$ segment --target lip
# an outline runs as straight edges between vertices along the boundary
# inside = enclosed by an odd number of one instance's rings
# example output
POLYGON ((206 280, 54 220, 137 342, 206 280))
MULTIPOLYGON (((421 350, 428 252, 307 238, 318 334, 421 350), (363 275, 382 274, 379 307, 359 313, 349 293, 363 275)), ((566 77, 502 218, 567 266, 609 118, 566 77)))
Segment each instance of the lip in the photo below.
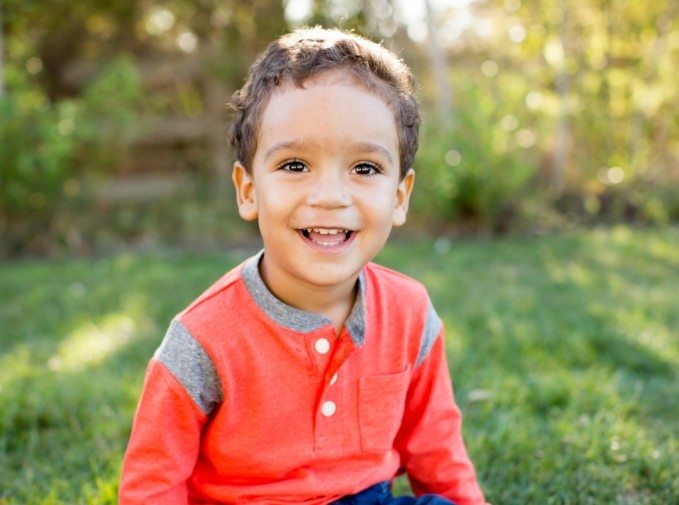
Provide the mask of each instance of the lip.
MULTIPOLYGON (((312 226, 298 229, 297 232, 303 242, 314 251, 323 254, 340 254, 350 247, 358 233, 357 231, 352 229, 341 226, 312 226), (349 231, 349 236, 345 239, 341 241, 329 240, 324 243, 314 240, 305 234, 304 230, 308 229, 332 229, 345 230, 349 231)), ((328 239, 335 238, 338 234, 329 234, 326 235, 328 239)))

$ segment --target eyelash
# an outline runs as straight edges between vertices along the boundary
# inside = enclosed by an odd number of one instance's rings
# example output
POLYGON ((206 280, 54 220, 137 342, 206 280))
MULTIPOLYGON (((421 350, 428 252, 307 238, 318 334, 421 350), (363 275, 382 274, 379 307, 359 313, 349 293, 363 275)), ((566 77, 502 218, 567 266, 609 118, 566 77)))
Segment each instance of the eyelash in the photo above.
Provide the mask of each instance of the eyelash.
POLYGON ((381 173, 381 167, 378 165, 374 163, 370 162, 361 162, 352 169, 354 171, 360 167, 367 167, 373 170, 373 171, 369 173, 359 174, 357 175, 363 175, 367 177, 371 177, 381 173))
POLYGON ((294 165, 300 166, 306 169, 306 165, 303 161, 296 159, 292 159, 283 163, 279 168, 279 169, 291 172, 301 172, 305 170, 291 170, 290 167, 294 165))
MULTIPOLYGON (((357 175, 361 175, 367 177, 371 177, 378 174, 382 172, 381 167, 375 163, 369 162, 361 162, 352 168, 352 172, 357 173, 357 175), (359 168, 367 168, 373 170, 368 173, 362 173, 356 172, 359 168)), ((283 163, 278 169, 298 173, 308 170, 306 163, 300 160, 296 159, 292 159, 283 163), (302 167, 302 170, 292 170, 291 167, 293 166, 302 167)))

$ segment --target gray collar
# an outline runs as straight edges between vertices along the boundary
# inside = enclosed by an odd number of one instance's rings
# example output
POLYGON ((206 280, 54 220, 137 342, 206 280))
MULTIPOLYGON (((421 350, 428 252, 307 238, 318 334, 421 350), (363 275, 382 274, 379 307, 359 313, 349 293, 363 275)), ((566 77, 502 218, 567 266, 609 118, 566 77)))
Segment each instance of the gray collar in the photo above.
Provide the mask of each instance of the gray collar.
MULTIPOLYGON (((262 251, 255 256, 246 261, 242 269, 242 276, 247 288, 257 305, 273 320, 280 325, 293 330, 306 333, 316 330, 331 323, 330 319, 322 315, 295 308, 286 304, 274 296, 266 286, 260 274, 258 267, 265 251, 262 251)), ((358 278, 358 293, 354 305, 345 325, 352 340, 357 347, 362 347, 365 337, 365 274, 362 270, 358 278)))

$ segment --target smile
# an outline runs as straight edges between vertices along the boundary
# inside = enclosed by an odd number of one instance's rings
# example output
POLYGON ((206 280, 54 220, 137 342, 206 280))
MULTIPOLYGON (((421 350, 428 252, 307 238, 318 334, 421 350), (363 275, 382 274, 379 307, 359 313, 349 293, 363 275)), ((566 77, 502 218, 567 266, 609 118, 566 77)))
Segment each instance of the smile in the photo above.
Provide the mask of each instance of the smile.
POLYGON ((352 241, 356 233, 354 230, 339 228, 303 228, 298 230, 308 244, 315 250, 325 252, 339 252, 352 241))

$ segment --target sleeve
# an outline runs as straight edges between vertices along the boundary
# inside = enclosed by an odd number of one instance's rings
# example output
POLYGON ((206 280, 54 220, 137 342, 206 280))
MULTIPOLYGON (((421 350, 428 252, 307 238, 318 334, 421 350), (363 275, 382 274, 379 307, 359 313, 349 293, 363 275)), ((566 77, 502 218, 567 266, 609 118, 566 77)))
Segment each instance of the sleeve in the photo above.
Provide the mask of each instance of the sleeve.
POLYGON ((447 498, 459 505, 486 505, 483 494, 478 483, 474 468, 468 456, 461 434, 462 415, 455 401, 446 359, 442 325, 431 305, 423 334, 420 353, 408 392, 403 421, 394 445, 401 455, 402 464, 408 475, 414 492, 417 496, 427 493, 433 493, 447 498))
POLYGON ((130 437, 124 459, 119 491, 119 505, 129 505, 159 503, 166 505, 186 505, 188 501, 187 483, 193 472, 199 453, 201 432, 211 410, 222 398, 214 367, 201 346, 188 332, 179 321, 175 321, 170 327, 163 342, 148 366, 142 393, 135 416, 130 437))

